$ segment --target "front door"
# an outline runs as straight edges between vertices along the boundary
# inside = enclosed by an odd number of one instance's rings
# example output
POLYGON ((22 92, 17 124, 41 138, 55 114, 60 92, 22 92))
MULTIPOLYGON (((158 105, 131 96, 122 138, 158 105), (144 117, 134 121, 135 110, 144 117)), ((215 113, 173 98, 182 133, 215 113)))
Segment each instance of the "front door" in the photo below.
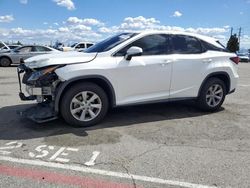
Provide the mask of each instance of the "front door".
POLYGON ((160 34, 146 36, 128 45, 118 52, 115 55, 117 66, 115 70, 112 74, 116 75, 117 94, 118 98, 117 101, 117 105, 129 104, 134 103, 141 103, 149 101, 168 99, 170 87, 172 67, 172 61, 169 57, 168 52, 169 43, 169 39, 168 35, 160 34), (141 56, 132 57, 130 61, 124 58, 126 51, 132 46, 136 46, 142 48, 143 52, 141 56))

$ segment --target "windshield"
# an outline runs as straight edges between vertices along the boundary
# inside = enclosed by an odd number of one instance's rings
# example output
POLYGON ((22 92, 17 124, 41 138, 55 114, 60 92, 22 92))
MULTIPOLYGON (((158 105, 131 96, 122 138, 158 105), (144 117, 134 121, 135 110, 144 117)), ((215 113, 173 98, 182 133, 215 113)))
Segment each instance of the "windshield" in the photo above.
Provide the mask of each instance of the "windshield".
POLYGON ((0 42, 0 49, 8 49, 4 43, 2 42, 0 42))
POLYGON ((73 48, 79 43, 73 43, 75 44, 71 45, 71 48, 73 48))
POLYGON ((90 47, 83 52, 87 53, 100 52, 105 52, 111 49, 127 40, 138 34, 136 33, 122 33, 109 38, 94 45, 90 47))

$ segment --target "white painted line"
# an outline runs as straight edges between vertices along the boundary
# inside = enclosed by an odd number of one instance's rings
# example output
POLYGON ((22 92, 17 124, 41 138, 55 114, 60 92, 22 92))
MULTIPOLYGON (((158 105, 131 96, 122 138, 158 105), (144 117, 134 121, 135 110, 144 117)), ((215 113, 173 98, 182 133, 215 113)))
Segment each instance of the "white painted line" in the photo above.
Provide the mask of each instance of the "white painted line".
POLYGON ((240 87, 250 87, 250 85, 248 84, 239 84, 240 87))
POLYGON ((38 160, 20 159, 11 157, 4 156, 0 156, 0 161, 6 161, 16 163, 32 165, 37 166, 49 167, 54 168, 63 169, 81 172, 96 174, 105 176, 109 176, 113 177, 130 179, 132 178, 135 180, 153 183, 169 185, 175 186, 179 186, 189 188, 218 188, 214 186, 209 186, 191 183, 179 181, 169 180, 165 180, 163 179, 136 175, 124 173, 109 171, 97 169, 92 169, 92 168, 75 165, 63 164, 51 162, 47 162, 38 160))

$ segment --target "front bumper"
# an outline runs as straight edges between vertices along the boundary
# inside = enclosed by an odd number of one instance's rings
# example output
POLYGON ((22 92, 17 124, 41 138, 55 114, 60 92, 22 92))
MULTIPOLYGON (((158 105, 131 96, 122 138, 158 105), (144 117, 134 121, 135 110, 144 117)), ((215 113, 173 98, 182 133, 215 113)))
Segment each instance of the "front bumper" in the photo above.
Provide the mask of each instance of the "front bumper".
POLYGON ((21 74, 25 73, 26 70, 27 72, 27 68, 22 64, 18 66, 17 69, 18 80, 19 86, 19 96, 22 101, 36 100, 35 99, 37 98, 34 96, 25 96, 25 95, 22 91, 21 75, 21 74))
POLYGON ((19 86, 19 96, 22 101, 26 101, 37 100, 38 104, 22 111, 17 113, 21 115, 21 116, 36 122, 38 123, 42 123, 57 119, 58 117, 54 107, 54 103, 53 96, 52 86, 50 87, 46 86, 42 87, 37 87, 34 85, 27 85, 26 81, 29 76, 29 73, 31 70, 27 68, 24 64, 19 64, 21 65, 17 67, 17 71, 19 86), (22 84, 25 84, 26 88, 25 87, 27 94, 28 92, 28 96, 25 95, 22 90, 22 84))
POLYGON ((29 119, 37 123, 43 123, 48 122, 53 120, 58 119, 58 116, 54 109, 54 107, 53 103, 39 103, 22 111, 19 111, 18 113, 21 117, 29 119))

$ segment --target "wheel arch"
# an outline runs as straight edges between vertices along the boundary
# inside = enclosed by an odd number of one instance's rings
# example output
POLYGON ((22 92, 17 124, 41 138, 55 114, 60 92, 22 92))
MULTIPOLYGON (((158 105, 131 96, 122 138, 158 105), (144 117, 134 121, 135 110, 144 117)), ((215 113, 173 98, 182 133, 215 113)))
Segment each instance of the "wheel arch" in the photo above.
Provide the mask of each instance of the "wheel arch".
POLYGON ((74 78, 64 82, 60 85, 56 91, 55 102, 55 110, 58 114, 59 110, 60 104, 62 97, 67 90, 67 89, 76 84, 83 82, 89 82, 94 83, 101 87, 106 93, 111 107, 115 107, 116 105, 116 101, 115 92, 113 87, 111 83, 106 77, 99 75, 89 75, 87 76, 82 76, 74 78))
POLYGON ((13 64, 13 62, 11 58, 9 56, 3 55, 4 56, 0 56, 0 62, 1 60, 1 59, 6 58, 10 60, 11 64, 13 64))
POLYGON ((227 95, 230 92, 231 82, 229 74, 226 72, 221 71, 217 72, 211 73, 210 74, 206 76, 206 77, 203 81, 200 87, 198 94, 199 97, 201 92, 201 91, 203 87, 207 81, 208 80, 211 78, 218 78, 220 79, 225 83, 226 87, 227 95))

